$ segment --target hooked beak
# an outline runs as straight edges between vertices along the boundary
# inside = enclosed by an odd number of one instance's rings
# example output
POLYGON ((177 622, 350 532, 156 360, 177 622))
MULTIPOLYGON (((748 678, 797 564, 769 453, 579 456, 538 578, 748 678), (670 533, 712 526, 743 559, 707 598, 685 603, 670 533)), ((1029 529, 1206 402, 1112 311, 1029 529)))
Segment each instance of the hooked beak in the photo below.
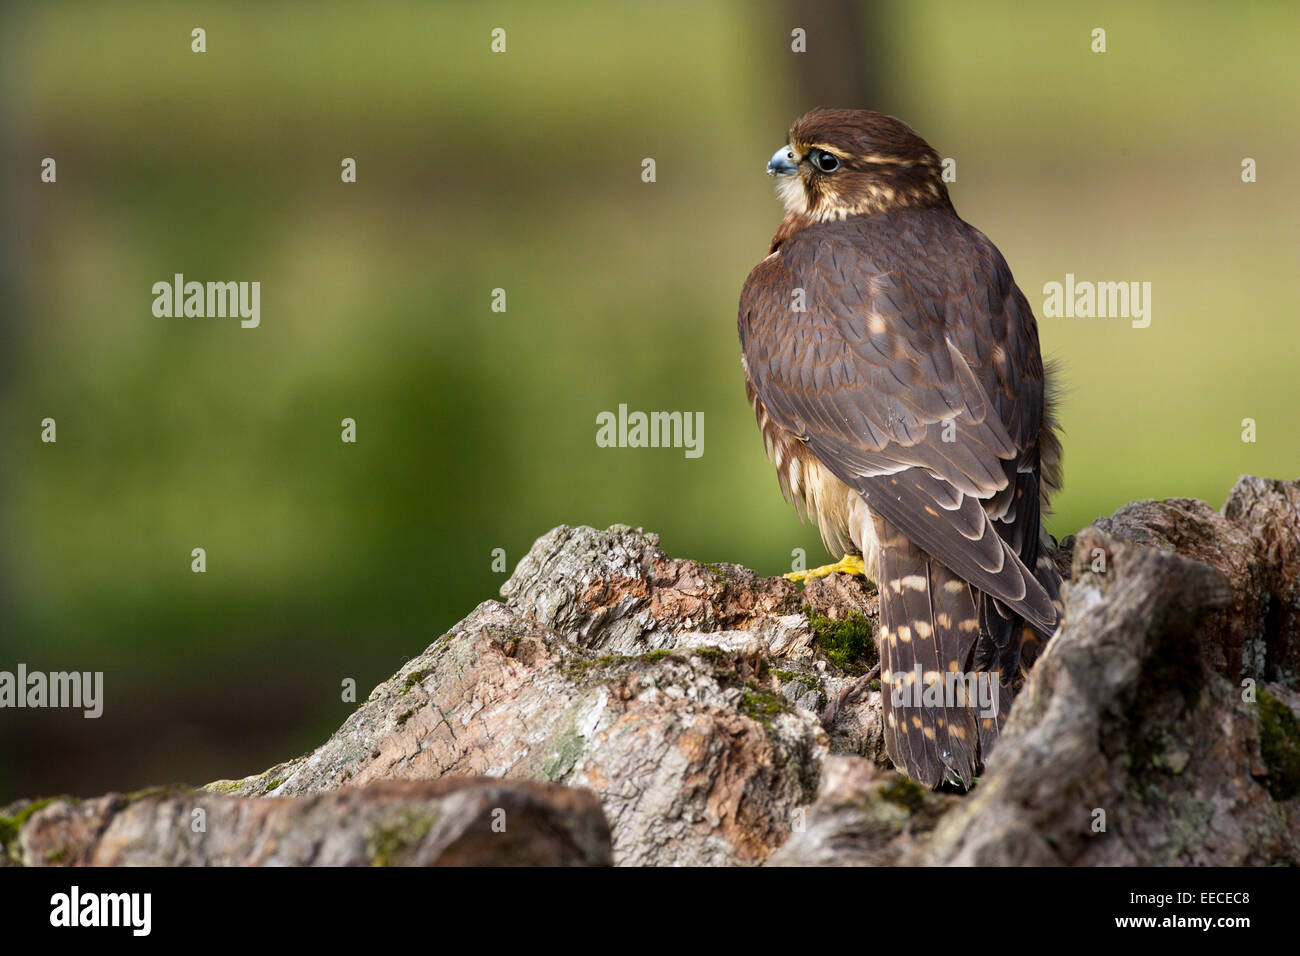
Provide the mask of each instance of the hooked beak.
POLYGON ((786 145, 777 150, 767 165, 767 175, 789 175, 797 172, 796 158, 794 152, 790 146, 786 145))

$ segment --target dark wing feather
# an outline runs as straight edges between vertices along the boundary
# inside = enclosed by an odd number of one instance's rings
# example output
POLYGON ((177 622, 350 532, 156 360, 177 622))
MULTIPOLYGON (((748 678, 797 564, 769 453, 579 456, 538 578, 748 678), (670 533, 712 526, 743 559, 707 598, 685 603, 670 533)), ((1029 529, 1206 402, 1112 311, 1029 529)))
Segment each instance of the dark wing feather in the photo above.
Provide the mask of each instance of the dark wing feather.
POLYGON ((1015 527, 1029 489, 1020 476, 1036 472, 1043 378, 1033 317, 1000 255, 982 234, 944 210, 910 210, 814 226, 791 237, 752 272, 742 294, 739 323, 743 352, 752 385, 772 419, 807 443, 814 455, 840 479, 863 495, 870 508, 946 567, 1050 635, 1058 614, 1046 590, 1034 576, 1038 545, 1037 521, 1017 532, 1030 538, 1017 541, 1015 527), (806 311, 794 310, 801 289, 806 311))

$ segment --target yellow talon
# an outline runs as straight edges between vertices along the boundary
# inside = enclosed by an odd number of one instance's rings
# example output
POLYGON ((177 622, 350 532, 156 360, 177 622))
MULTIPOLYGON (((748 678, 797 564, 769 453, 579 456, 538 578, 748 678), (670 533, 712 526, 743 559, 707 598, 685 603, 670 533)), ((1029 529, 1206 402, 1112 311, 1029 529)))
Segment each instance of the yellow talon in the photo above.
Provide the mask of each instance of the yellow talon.
POLYGON ((866 573, 863 559, 861 555, 846 555, 839 562, 807 570, 790 572, 783 575, 785 579, 796 582, 806 582, 811 579, 823 577, 833 573, 842 573, 866 577, 866 573))

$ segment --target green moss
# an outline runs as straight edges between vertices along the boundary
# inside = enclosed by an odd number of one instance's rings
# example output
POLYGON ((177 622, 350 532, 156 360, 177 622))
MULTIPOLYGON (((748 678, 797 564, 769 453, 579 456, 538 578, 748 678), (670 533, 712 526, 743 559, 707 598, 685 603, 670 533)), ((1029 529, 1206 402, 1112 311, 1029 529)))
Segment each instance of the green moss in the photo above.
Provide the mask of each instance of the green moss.
POLYGON ((544 778, 553 782, 564 782, 570 776, 577 761, 585 748, 586 740, 576 729, 572 728, 555 739, 552 751, 542 766, 541 771, 544 778))
POLYGON ((772 672, 782 684, 797 682, 809 684, 814 683, 813 679, 805 677, 796 672, 782 669, 773 669, 772 672))
POLYGON ((1288 707, 1267 691, 1260 689, 1258 693, 1260 746, 1262 758, 1269 771, 1266 784, 1274 800, 1286 800, 1300 793, 1300 723, 1288 707))
POLYGON ((262 794, 270 793, 283 784, 285 778, 281 777, 277 777, 266 783, 263 787, 261 791, 262 794))
POLYGON ((591 660, 580 658, 572 658, 564 662, 562 669, 565 675, 570 679, 575 681, 581 679, 591 668, 595 666, 595 662, 591 660))
POLYGON ((564 665, 563 670, 569 678, 576 681, 585 678, 594 670, 615 668, 635 658, 626 657, 621 655, 604 655, 596 659, 576 658, 568 660, 564 665))
POLYGON ((925 801, 925 792, 919 784, 899 774, 895 774, 885 783, 881 787, 879 793, 884 800, 907 809, 911 813, 917 812, 923 808, 925 801))
POLYGON ((764 692, 752 687, 747 687, 743 690, 738 710, 745 716, 757 721, 767 728, 771 727, 772 718, 792 708, 789 702, 783 697, 764 692))
MULTIPOLYGON (((204 793, 260 795, 266 792, 266 781, 274 777, 277 786, 296 772, 312 754, 310 752, 268 768, 260 773, 236 780, 220 780, 209 783, 198 788, 180 788, 175 791, 177 796, 185 792, 196 795, 204 793)), ((131 795, 134 800, 139 795, 131 795)))
POLYGON ((19 810, 12 816, 0 816, 0 838, 16 836, 19 829, 33 814, 57 801, 58 797, 49 797, 33 800, 19 810))
POLYGON ((201 792, 188 785, 182 784, 171 784, 167 785, 159 785, 120 795, 114 800, 113 807, 114 812, 119 812, 134 803, 151 798, 163 798, 192 795, 201 792))
POLYGON ((202 789, 208 792, 219 794, 233 794, 242 788, 247 781, 245 780, 239 780, 221 779, 205 785, 202 789))
POLYGON ((432 668, 422 668, 411 673, 405 680, 399 696, 404 696, 416 685, 420 683, 432 672, 432 668))
POLYGON ((691 656, 701 659, 713 665, 729 665, 734 664, 734 659, 731 654, 719 647, 712 645, 705 645, 691 648, 689 652, 691 656))
POLYGON ((396 724, 400 726, 404 725, 411 716, 417 711, 413 708, 407 710, 400 714, 396 720, 396 724))
POLYGON ((17 837, 23 825, 33 814, 57 801, 58 797, 48 797, 32 801, 11 816, 0 816, 0 853, 7 857, 11 863, 21 865, 23 861, 18 857, 17 837))
POLYGON ((574 658, 566 662, 563 667, 564 673, 572 680, 581 680, 588 677, 595 670, 613 670, 632 663, 657 664, 674 656, 677 652, 671 649, 657 649, 635 656, 608 654, 594 659, 574 658))
POLYGON ((864 673, 876 662, 877 658, 870 620, 858 612, 852 612, 840 620, 834 620, 810 609, 804 609, 813 632, 814 644, 822 650, 830 661, 843 670, 850 673, 864 673))
POLYGON ((45 856, 45 863, 52 865, 59 865, 65 861, 70 851, 67 846, 62 846, 48 852, 45 856))
POLYGON ((141 800, 156 797, 164 798, 190 795, 196 792, 195 788, 185 784, 167 784, 148 787, 126 794, 122 799, 127 805, 141 800))
POLYGON ((379 828, 370 839, 369 844, 371 866, 384 867, 399 861, 394 859, 417 847, 429 833, 435 821, 435 815, 420 816, 408 811, 405 815, 392 825, 379 828))

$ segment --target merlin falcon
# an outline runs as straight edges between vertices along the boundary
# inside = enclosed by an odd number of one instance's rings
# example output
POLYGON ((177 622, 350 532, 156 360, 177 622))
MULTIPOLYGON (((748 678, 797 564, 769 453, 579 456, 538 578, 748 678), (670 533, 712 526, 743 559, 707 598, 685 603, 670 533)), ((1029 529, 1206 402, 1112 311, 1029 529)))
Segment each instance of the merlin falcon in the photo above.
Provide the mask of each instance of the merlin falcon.
POLYGON ((799 119, 768 164, 786 211, 766 256, 749 275, 740 298, 738 324, 748 394, 785 497, 816 519, 828 550, 845 556, 840 563, 791 576, 805 578, 839 570, 874 580, 880 597, 879 647, 886 751, 897 768, 927 786, 969 788, 995 743, 1024 669, 1056 630, 1061 611, 1059 576, 1042 522, 1050 493, 1059 486, 1060 445, 1054 430, 1051 395, 1033 313, 996 246, 954 212, 937 153, 906 124, 890 116, 866 110, 816 110, 799 119))

